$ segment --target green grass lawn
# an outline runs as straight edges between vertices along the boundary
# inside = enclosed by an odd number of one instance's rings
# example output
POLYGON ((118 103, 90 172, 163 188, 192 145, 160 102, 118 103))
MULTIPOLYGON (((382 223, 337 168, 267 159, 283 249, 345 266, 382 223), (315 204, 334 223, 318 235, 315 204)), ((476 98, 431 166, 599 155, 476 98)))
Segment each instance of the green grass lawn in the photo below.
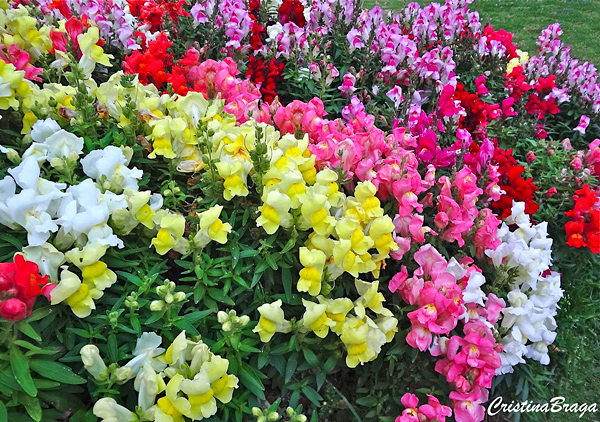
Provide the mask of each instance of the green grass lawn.
MULTIPOLYGON (((514 34, 515 44, 522 49, 534 53, 537 49, 535 43, 542 30, 554 22, 559 22, 564 32, 562 38, 565 43, 572 46, 572 55, 578 58, 588 60, 600 66, 600 0, 475 0, 471 6, 471 10, 478 10, 483 23, 489 22, 496 29, 504 29, 514 34)), ((369 7, 378 3, 382 8, 390 10, 400 10, 410 2, 405 0, 365 0, 365 6, 369 7)), ((420 0, 417 2, 423 5, 431 2, 420 0)))

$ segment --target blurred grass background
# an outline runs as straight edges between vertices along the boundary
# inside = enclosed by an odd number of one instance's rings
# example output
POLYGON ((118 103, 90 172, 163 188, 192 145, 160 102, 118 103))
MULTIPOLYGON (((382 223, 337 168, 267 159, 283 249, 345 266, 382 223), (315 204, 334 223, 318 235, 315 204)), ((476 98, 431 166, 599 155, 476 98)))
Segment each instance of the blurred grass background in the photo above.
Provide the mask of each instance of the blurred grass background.
MULTIPOLYGON (((589 60, 598 66, 600 62, 600 0, 475 0, 469 9, 479 11, 482 24, 489 22, 496 29, 504 29, 512 33, 515 44, 521 49, 532 53, 537 50, 536 41, 542 30, 554 22, 559 22, 564 32, 562 39, 565 43, 572 46, 572 56, 581 59, 589 60)), ((371 7, 376 4, 386 10, 402 10, 410 1, 404 0, 364 0, 364 7, 371 7)), ((418 4, 425 5, 431 1, 417 0, 418 4)))

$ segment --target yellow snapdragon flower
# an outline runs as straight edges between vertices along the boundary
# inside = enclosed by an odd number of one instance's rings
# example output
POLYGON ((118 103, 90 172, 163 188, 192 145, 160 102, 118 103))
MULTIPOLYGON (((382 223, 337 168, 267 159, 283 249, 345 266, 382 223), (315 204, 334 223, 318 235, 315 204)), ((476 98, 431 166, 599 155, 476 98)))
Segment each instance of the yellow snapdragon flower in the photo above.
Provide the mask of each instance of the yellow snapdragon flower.
POLYGON ((273 336, 275 332, 281 332, 285 333, 290 331, 291 327, 290 322, 284 319, 284 313, 281 308, 282 302, 280 299, 270 304, 264 304, 258 308, 258 310, 261 316, 257 325, 252 331, 259 334, 262 342, 269 342, 273 336))
POLYGON ((320 235, 327 236, 332 232, 336 222, 335 218, 329 214, 330 205, 328 201, 328 197, 324 195, 315 193, 313 189, 307 191, 301 207, 301 213, 306 227, 312 227, 315 232, 320 235))
POLYGON ((335 323, 331 326, 331 330, 341 336, 343 326, 346 319, 347 314, 353 309, 354 305, 350 299, 346 298, 328 299, 323 296, 317 296, 318 302, 327 306, 326 314, 329 319, 335 323))
POLYGON ((106 253, 108 246, 97 243, 87 245, 82 249, 73 249, 65 253, 65 259, 74 264, 81 270, 84 283, 97 289, 102 291, 111 286, 116 282, 117 276, 112 270, 108 269, 106 264, 100 260, 106 253))
POLYGON ((278 190, 269 191, 263 204, 258 208, 261 214, 256 221, 257 226, 262 227, 269 234, 275 233, 279 227, 288 227, 291 222, 291 216, 289 212, 291 205, 291 201, 289 197, 278 190))
POLYGON ((300 278, 297 285, 298 292, 307 292, 313 296, 317 296, 321 290, 322 275, 326 259, 326 255, 323 251, 316 249, 310 250, 306 247, 302 247, 299 252, 300 254, 300 261, 304 267, 300 272, 300 278))
MULTIPOLYGON (((235 196, 239 196, 244 197, 248 195, 249 191, 246 182, 246 178, 249 170, 242 161, 229 158, 227 159, 224 158, 221 162, 215 163, 220 177, 224 179, 224 187, 223 196, 228 202, 235 196)), ((248 161, 244 161, 247 163, 251 165, 248 161)))
POLYGON ((190 404, 190 409, 189 413, 184 415, 194 420, 198 420, 209 417, 215 414, 217 410, 216 398, 223 403, 231 401, 233 390, 238 387, 238 377, 226 373, 229 365, 229 361, 211 353, 209 360, 203 363, 200 372, 192 379, 186 379, 181 382, 180 386, 182 391, 188 395, 187 399, 190 404))
POLYGON ((392 312, 382 306, 385 299, 382 293, 378 292, 379 280, 370 283, 357 279, 355 281, 355 286, 358 292, 361 296, 356 302, 355 310, 360 319, 364 317, 366 308, 370 309, 376 313, 385 316, 392 316, 392 312))
POLYGON ((369 327, 362 319, 356 318, 348 318, 344 324, 342 330, 341 339, 346 347, 348 354, 346 360, 347 367, 354 368, 359 364, 363 364, 373 359, 376 355, 375 351, 368 347, 368 341, 369 327))
POLYGON ((194 238, 194 240, 198 246, 203 247, 207 245, 212 240, 224 245, 227 241, 227 234, 231 232, 232 226, 228 223, 223 223, 219 217, 223 207, 220 205, 216 205, 198 215, 200 219, 198 232, 194 238))
POLYGON ((328 307, 326 304, 319 304, 302 299, 302 302, 306 310, 303 316, 303 325, 308 328, 310 328, 319 338, 325 338, 329 332, 330 327, 335 326, 337 323, 329 318, 326 311, 328 307))
POLYGON ((7 63, 0 59, 0 110, 5 110, 9 108, 17 109, 19 106, 19 102, 16 97, 18 89, 23 81, 25 73, 24 71, 17 71, 15 67, 12 63, 7 63))
POLYGON ((156 422, 184 422, 183 414, 190 414, 191 408, 190 402, 183 397, 179 396, 180 389, 180 385, 184 379, 183 375, 177 374, 167 383, 166 390, 166 395, 158 399, 156 406, 155 417, 156 422))
POLYGON ((374 184, 370 181, 358 182, 356 189, 355 190, 355 195, 356 199, 361 205, 364 210, 366 216, 370 219, 383 216, 383 210, 380 205, 381 205, 379 199, 375 195, 377 190, 374 184))
POLYGON ((165 210, 161 210, 154 215, 153 221, 159 228, 158 232, 155 238, 153 238, 151 244, 155 246, 157 253, 163 255, 172 249, 185 249, 186 245, 183 236, 185 229, 185 218, 181 215, 171 213, 165 210))
POLYGON ((55 305, 64 301, 66 301, 75 315, 80 318, 84 318, 90 315, 95 306, 94 300, 101 298, 103 293, 92 284, 86 283, 82 283, 78 276, 70 271, 69 272, 64 266, 60 276, 60 281, 56 287, 50 292, 51 300, 51 305, 55 305))
POLYGON ((393 240, 392 235, 395 229, 392 219, 388 215, 379 217, 372 221, 369 230, 369 237, 374 240, 374 246, 382 256, 387 256, 391 250, 396 250, 399 248, 396 242, 393 240))
POLYGON ((100 41, 99 33, 99 29, 93 26, 88 29, 86 33, 78 35, 77 39, 82 55, 79 64, 86 75, 90 76, 96 64, 99 63, 107 67, 112 67, 110 60, 114 58, 114 56, 105 54, 102 48, 96 44, 100 41))

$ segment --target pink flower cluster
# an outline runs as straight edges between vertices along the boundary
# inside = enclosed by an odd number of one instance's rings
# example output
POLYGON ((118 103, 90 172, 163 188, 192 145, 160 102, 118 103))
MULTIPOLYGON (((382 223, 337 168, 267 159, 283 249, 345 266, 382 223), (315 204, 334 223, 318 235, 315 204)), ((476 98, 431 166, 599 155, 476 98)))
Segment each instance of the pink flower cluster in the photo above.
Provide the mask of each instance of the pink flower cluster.
POLYGON ((427 395, 429 403, 419 406, 419 399, 413 394, 407 393, 401 398, 401 402, 406 408, 402 413, 402 415, 396 418, 395 422, 445 422, 447 416, 450 416, 452 412, 450 408, 441 404, 437 398, 431 395, 427 395))
POLYGON ((25 71, 25 78, 34 81, 42 82, 39 76, 42 72, 43 69, 33 66, 30 62, 30 54, 22 49, 15 43, 8 46, 8 51, 4 51, 4 47, 3 43, 0 48, 0 58, 7 63, 11 63, 15 66, 16 70, 21 70, 25 71))
POLYGON ((406 338, 408 344, 422 351, 429 350, 433 356, 445 356, 436 363, 435 370, 445 376, 447 381, 455 388, 449 397, 453 401, 455 417, 458 422, 473 422, 482 420, 484 415, 481 403, 486 402, 492 379, 501 363, 498 353, 503 349, 495 340, 491 327, 499 320, 501 311, 505 306, 505 302, 491 293, 486 297, 479 287, 485 282, 480 269, 473 265, 470 258, 463 259, 460 263, 452 260, 448 263, 432 245, 424 245, 415 253, 414 258, 419 267, 409 279, 405 265, 392 279, 389 284, 390 291, 399 293, 405 302, 411 305, 416 305, 417 309, 408 314, 412 327, 406 338), (457 327, 460 320, 464 321, 463 336, 454 335, 447 338, 457 327))
POLYGON ((390 291, 394 292, 398 291, 405 302, 411 305, 418 305, 417 309, 407 314, 413 327, 406 339, 408 344, 422 351, 427 350, 431 345, 434 335, 442 335, 449 334, 457 325, 459 319, 464 312, 461 288, 457 284, 454 275, 447 271, 447 262, 432 245, 423 245, 414 256, 414 260, 421 266, 413 272, 413 277, 409 278, 405 267, 390 281, 389 286, 390 291))

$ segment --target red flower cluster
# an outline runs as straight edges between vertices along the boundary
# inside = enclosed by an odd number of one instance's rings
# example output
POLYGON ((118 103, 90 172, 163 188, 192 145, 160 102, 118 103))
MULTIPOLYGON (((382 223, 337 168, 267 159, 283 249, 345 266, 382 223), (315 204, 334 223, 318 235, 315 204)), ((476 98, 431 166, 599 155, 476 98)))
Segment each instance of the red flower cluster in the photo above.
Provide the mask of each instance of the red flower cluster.
POLYGON ((150 32, 156 32, 163 29, 164 21, 164 17, 167 15, 173 24, 173 30, 177 31, 179 19, 182 16, 186 17, 191 15, 182 8, 187 4, 185 0, 179 0, 175 1, 167 0, 149 0, 145 1, 135 0, 127 0, 131 14, 137 17, 141 24, 148 24, 150 32))
POLYGON ((260 85, 260 89, 264 102, 271 103, 278 94, 275 90, 277 81, 281 79, 284 67, 284 63, 273 59, 269 62, 251 55, 248 60, 248 69, 245 75, 246 78, 255 83, 260 85))
POLYGON ((583 188, 576 191, 573 197, 575 201, 575 205, 573 209, 565 213, 572 221, 566 222, 565 227, 567 238, 567 245, 577 248, 583 247, 587 247, 594 253, 600 253, 600 196, 589 188, 587 183, 583 188))
POLYGON ((9 321, 20 320, 30 315, 37 297, 44 291, 47 286, 48 276, 40 276, 38 265, 32 262, 26 261, 22 255, 15 255, 14 263, 0 263, 0 316, 9 321))
POLYGON ((460 105, 465 109, 466 116, 461 116, 459 122, 460 127, 467 129, 471 133, 476 133, 478 128, 485 128, 489 123, 492 120, 500 117, 502 113, 498 104, 490 104, 481 100, 478 94, 468 92, 465 88, 464 84, 458 82, 453 96, 454 100, 460 101, 460 105))
POLYGON ((484 30, 482 36, 486 36, 488 45, 490 45, 491 41, 497 41, 501 43, 506 49, 506 53, 509 60, 513 58, 519 57, 516 51, 517 50, 516 46, 512 43, 512 34, 502 29, 495 31, 492 26, 487 26, 484 30))
POLYGON ((492 207, 499 212, 501 218, 505 218, 511 215, 511 208, 514 201, 525 203, 525 212, 530 215, 534 215, 540 207, 534 202, 534 194, 539 188, 533 183, 532 178, 524 179, 521 175, 525 170, 523 166, 516 165, 517 161, 512 155, 512 149, 504 150, 496 146, 491 164, 498 165, 498 171, 501 175, 499 181, 500 188, 505 191, 498 201, 492 202, 492 207))
POLYGON ((292 22, 300 27, 305 27, 306 21, 304 15, 304 7, 299 0, 283 0, 283 1, 279 9, 280 22, 283 24, 290 22, 292 22))
POLYGON ((544 99, 556 86, 555 79, 556 75, 551 75, 546 78, 539 78, 537 83, 532 87, 536 92, 531 94, 525 107, 529 114, 536 114, 538 119, 542 119, 548 114, 556 114, 560 111, 555 98, 544 99))
POLYGON ((513 98, 515 102, 524 96, 526 92, 533 91, 529 97, 524 108, 531 114, 536 114, 538 119, 542 119, 548 114, 556 114, 560 111, 555 98, 547 97, 557 85, 555 81, 556 75, 551 75, 546 78, 539 78, 537 82, 533 85, 526 83, 524 72, 522 66, 515 66, 510 74, 506 74, 506 78, 505 85, 508 89, 510 93, 510 98, 513 98))
POLYGON ((123 68, 125 73, 133 74, 138 73, 140 82, 144 84, 154 84, 159 90, 164 89, 163 85, 171 81, 171 73, 173 62, 173 54, 166 52, 172 44, 165 33, 160 33, 155 40, 149 42, 147 47, 142 46, 142 52, 137 50, 132 52, 130 56, 125 57, 123 64, 123 68))

